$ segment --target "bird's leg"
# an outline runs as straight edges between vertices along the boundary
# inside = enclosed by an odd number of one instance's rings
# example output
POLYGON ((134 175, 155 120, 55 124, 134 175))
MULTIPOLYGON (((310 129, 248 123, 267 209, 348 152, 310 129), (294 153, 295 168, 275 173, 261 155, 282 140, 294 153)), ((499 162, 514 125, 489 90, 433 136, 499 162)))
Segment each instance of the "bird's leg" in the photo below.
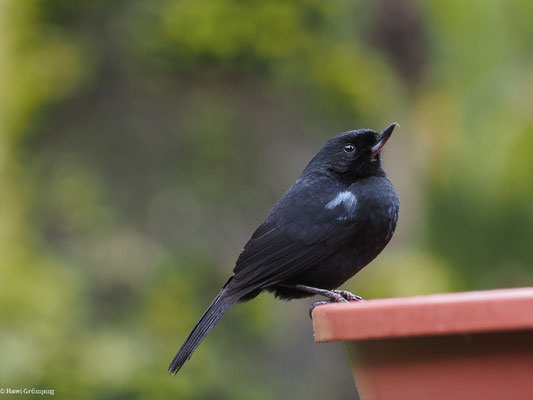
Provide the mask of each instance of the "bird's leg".
POLYGON ((329 290, 312 287, 304 285, 296 284, 294 285, 284 284, 279 286, 289 287, 296 289, 318 295, 321 295, 330 299, 326 301, 318 301, 313 303, 309 311, 310 317, 312 316, 312 312, 315 307, 326 304, 334 302, 362 301, 365 301, 360 296, 352 294, 351 292, 343 290, 329 290))
POLYGON ((299 284, 290 285, 288 284, 287 283, 279 286, 283 286, 291 288, 318 295, 321 295, 335 302, 347 302, 348 300, 344 298, 342 294, 335 291, 327 290, 299 284))
POLYGON ((348 291, 344 290, 329 290, 317 288, 299 284, 294 285, 283 285, 281 286, 289 287, 303 291, 315 294, 324 296, 331 300, 336 302, 357 301, 365 301, 361 296, 355 295, 348 291))

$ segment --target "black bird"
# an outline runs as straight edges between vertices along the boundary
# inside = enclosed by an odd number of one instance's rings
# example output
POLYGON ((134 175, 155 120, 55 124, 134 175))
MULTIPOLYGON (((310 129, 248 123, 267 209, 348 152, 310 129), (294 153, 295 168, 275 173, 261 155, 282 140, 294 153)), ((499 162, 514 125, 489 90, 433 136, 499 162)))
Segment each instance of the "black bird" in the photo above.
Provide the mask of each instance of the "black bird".
POLYGON ((264 290, 273 292, 277 298, 294 299, 320 294, 334 301, 356 300, 361 298, 348 292, 336 289, 374 259, 385 247, 394 233, 399 213, 399 200, 396 191, 382 168, 380 152, 397 124, 393 123, 381 133, 366 129, 344 132, 329 140, 308 165, 294 184, 275 205, 244 247, 237 260, 234 272, 187 338, 168 367, 170 374, 176 374, 212 328, 235 303, 252 299, 264 290))

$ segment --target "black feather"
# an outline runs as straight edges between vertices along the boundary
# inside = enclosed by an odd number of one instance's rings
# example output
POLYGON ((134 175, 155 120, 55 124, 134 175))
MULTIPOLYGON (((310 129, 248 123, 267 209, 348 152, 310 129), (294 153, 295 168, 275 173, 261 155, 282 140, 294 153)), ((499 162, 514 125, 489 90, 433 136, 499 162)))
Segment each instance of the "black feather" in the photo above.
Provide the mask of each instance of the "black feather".
POLYGON ((215 325, 230 308, 235 304, 236 300, 229 301, 223 297, 224 289, 223 289, 205 312, 185 341, 173 359, 168 368, 168 371, 172 374, 176 374, 190 357, 194 351, 215 325))

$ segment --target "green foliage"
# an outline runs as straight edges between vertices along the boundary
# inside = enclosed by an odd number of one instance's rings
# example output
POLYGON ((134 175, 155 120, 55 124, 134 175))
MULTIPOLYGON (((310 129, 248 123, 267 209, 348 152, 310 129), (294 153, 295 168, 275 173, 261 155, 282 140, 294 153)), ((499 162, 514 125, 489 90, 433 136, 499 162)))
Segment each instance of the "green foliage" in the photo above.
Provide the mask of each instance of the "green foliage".
POLYGON ((339 131, 362 127, 380 129, 396 119, 402 126, 384 155, 387 171, 399 190, 402 206, 398 232, 383 255, 347 285, 365 297, 413 295, 451 290, 530 285, 533 281, 531 242, 533 235, 533 167, 532 74, 533 7, 531 1, 362 2, 301 0, 297 1, 177 0, 110 2, 7 0, 0 2, 0 323, 1 384, 6 387, 54 388, 59 398, 132 399, 140 398, 237 399, 352 397, 349 374, 314 378, 328 362, 323 353, 317 363, 304 302, 284 304, 267 295, 235 308, 216 328, 178 377, 169 378, 164 367, 227 277, 243 243, 323 141, 339 131))

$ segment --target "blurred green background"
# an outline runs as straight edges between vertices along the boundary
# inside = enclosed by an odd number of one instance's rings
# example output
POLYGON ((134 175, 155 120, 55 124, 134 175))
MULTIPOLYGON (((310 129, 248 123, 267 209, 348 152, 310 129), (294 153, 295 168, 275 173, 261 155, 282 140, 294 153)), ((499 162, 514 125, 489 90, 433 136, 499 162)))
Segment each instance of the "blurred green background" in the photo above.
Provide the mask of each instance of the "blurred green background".
POLYGON ((181 342, 227 278, 243 244, 323 143, 338 132, 364 127, 380 130, 395 120, 401 124, 384 152, 385 166, 400 195, 402 205, 397 233, 383 254, 344 287, 367 298, 489 288, 533 285, 533 3, 529 0, 420 1, 218 0, 134 1, 0 0, 0 387, 54 388, 58 399, 348 399, 356 396, 341 344, 315 345, 307 312, 310 301, 280 302, 267 294, 230 310, 177 377, 169 377, 165 369, 181 342))

